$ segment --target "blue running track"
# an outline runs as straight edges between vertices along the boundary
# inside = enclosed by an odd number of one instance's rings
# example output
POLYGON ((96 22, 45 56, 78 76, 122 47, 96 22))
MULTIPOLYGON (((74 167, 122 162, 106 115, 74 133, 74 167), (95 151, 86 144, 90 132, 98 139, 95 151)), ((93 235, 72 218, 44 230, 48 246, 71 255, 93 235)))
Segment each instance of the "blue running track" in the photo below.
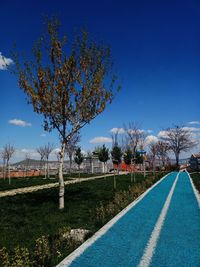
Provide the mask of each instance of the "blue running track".
POLYGON ((155 252, 151 266, 154 267, 160 266, 181 267, 200 267, 200 210, 196 199, 187 173, 184 172, 179 175, 179 177, 172 199, 168 212, 155 252))
MULTIPOLYGON (((68 265, 64 264, 65 260, 58 266, 83 267, 137 267, 139 264, 158 219, 174 181, 178 174, 177 172, 173 172, 152 189, 146 196, 133 207, 122 217, 103 235, 77 257, 68 265)), ((152 258, 148 266, 158 267, 173 266, 181 267, 183 266, 200 267, 200 210, 196 199, 187 173, 180 173, 162 229, 152 258)))

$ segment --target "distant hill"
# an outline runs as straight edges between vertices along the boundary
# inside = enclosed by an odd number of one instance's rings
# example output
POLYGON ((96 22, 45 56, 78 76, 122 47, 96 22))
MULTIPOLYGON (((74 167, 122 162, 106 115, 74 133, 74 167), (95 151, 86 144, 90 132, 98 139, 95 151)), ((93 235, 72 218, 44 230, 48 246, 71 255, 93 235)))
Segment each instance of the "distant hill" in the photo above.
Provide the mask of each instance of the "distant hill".
MULTIPOLYGON (((31 166, 35 167, 33 166, 38 166, 42 163, 41 162, 40 160, 30 159, 26 159, 12 164, 10 165, 14 167, 21 166, 25 166, 27 165, 31 166)), ((59 162, 56 161, 49 161, 49 164, 55 164, 59 162)), ((65 161, 66 164, 68 161, 65 161)))
POLYGON ((40 160, 30 159, 26 159, 12 164, 10 165, 12 166, 27 165, 31 165, 32 166, 37 165, 37 167, 40 163, 40 160))

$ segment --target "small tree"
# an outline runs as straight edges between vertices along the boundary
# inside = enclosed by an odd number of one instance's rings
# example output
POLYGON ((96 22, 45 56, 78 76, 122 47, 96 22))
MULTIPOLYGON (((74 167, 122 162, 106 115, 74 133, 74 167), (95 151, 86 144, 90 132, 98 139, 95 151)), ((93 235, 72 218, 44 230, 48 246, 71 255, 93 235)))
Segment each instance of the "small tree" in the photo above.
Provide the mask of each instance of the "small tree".
POLYGON ((82 163, 84 159, 84 157, 81 151, 81 149, 82 148, 78 147, 75 152, 75 155, 74 160, 77 165, 78 165, 79 173, 79 179, 80 177, 80 166, 82 163))
POLYGON ((66 154, 68 155, 69 159, 69 173, 71 173, 72 163, 73 156, 75 151, 77 147, 77 145, 80 141, 80 133, 78 132, 76 133, 75 133, 66 145, 66 154))
POLYGON ((15 153, 15 149, 14 146, 9 143, 7 144, 3 147, 2 153, 3 153, 6 165, 6 176, 9 180, 9 184, 11 184, 10 173, 10 160, 14 153, 15 153))
POLYGON ((131 163, 132 165, 133 154, 131 150, 129 149, 127 149, 124 154, 124 161, 127 166, 129 166, 129 168, 131 171, 131 183, 132 181, 132 168, 131 163))
POLYGON ((50 178, 49 171, 49 157, 52 152, 54 148, 54 145, 49 143, 48 141, 48 144, 44 146, 44 156, 46 160, 46 165, 45 178, 49 178, 48 179, 50 178))
POLYGON ((165 133, 163 137, 162 138, 166 143, 167 141, 170 150, 174 152, 176 160, 176 166, 178 169, 179 163, 179 157, 181 152, 186 152, 190 149, 194 147, 196 144, 196 143, 193 139, 191 130, 185 127, 181 126, 176 126, 172 128, 168 128, 164 133, 165 133))
POLYGON ((104 146, 106 145, 104 145, 99 149, 98 156, 99 161, 103 162, 104 170, 104 179, 105 177, 105 166, 107 162, 109 159, 109 149, 104 146))
POLYGON ((122 155, 123 155, 120 147, 116 145, 112 148, 112 151, 111 152, 113 164, 117 165, 118 173, 119 171, 119 167, 121 163, 122 155))
POLYGON ((135 163, 138 164, 143 164, 143 160, 144 160, 142 155, 137 151, 136 152, 135 159, 135 163))
MULTIPOLYGON (((117 165, 118 175, 119 173, 119 167, 121 163, 122 153, 121 148, 117 145, 115 145, 112 149, 111 153, 112 157, 113 164, 117 165)), ((114 170, 114 187, 116 190, 116 181, 115 172, 115 168, 114 170)))
POLYGON ((57 19, 47 20, 47 32, 39 40, 34 47, 33 52, 32 60, 25 60, 21 62, 17 53, 12 53, 16 68, 15 74, 19 77, 19 85, 24 91, 28 98, 28 102, 33 105, 34 111, 44 116, 44 130, 47 131, 57 130, 60 136, 61 143, 59 173, 59 208, 64 209, 64 189, 63 168, 66 145, 72 137, 78 131, 104 111, 108 103, 112 102, 114 95, 114 88, 116 77, 110 74, 113 64, 110 49, 104 45, 100 45, 93 41, 89 40, 88 33, 84 32, 76 36, 72 42, 69 42, 66 37, 60 38, 59 33, 60 24, 57 19))

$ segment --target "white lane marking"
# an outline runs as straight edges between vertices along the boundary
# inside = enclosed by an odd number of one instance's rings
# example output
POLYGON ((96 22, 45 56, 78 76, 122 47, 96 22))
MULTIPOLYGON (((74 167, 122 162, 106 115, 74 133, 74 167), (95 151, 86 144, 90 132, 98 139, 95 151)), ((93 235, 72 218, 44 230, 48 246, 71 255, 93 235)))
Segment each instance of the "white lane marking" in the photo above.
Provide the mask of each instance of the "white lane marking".
POLYGON ((90 238, 86 241, 79 247, 69 255, 61 262, 55 267, 67 267, 89 247, 97 240, 107 232, 113 225, 131 209, 143 199, 150 191, 165 179, 168 175, 172 174, 172 172, 166 175, 148 189, 141 195, 125 208, 99 230, 90 238))
POLYGON ((189 177, 189 179, 191 183, 192 188, 198 203, 199 209, 200 207, 200 195, 196 188, 195 187, 192 179, 189 173, 187 171, 187 173, 189 177))
POLYGON ((174 182, 168 195, 166 200, 159 217, 153 230, 150 238, 144 251, 144 253, 142 257, 138 266, 139 267, 148 267, 150 264, 156 247, 158 239, 160 235, 161 230, 165 220, 170 204, 175 188, 177 181, 178 181, 179 173, 178 173, 174 182))

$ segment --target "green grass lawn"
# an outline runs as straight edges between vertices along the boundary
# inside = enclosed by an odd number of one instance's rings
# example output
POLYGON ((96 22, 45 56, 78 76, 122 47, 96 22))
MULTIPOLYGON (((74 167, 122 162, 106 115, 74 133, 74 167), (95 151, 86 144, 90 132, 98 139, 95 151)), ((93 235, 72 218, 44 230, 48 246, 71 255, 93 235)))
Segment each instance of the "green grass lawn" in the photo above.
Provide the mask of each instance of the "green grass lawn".
MULTIPOLYGON (((37 177, 31 177, 15 178, 11 178, 11 182, 10 186, 9 183, 8 179, 0 179, 0 191, 8 190, 13 189, 27 187, 32 186, 41 185, 58 182, 58 178, 53 177, 53 176, 49 179, 44 179, 44 176, 41 176, 37 177)), ((64 175, 64 181, 69 180, 73 178, 77 178, 80 176, 76 173, 71 173, 73 174, 64 175)), ((92 177, 101 175, 103 174, 94 174, 82 173, 80 178, 92 177)))
POLYGON ((200 194, 200 173, 195 173, 191 174, 191 177, 193 181, 195 186, 199 192, 200 194))
MULTIPOLYGON (((31 251, 35 245, 35 240, 43 235, 55 235, 59 228, 66 226, 73 228, 82 228, 91 230, 93 234, 100 227, 95 224, 96 208, 102 202, 105 204, 112 200, 116 192, 122 190, 127 190, 131 184, 130 179, 130 175, 125 175, 117 177, 117 189, 113 190, 113 177, 108 177, 105 179, 95 180, 77 184, 69 185, 65 187, 65 208, 62 212, 58 210, 58 188, 41 190, 36 192, 17 196, 0 198, 0 248, 5 247, 11 252, 18 245, 21 247, 26 247, 31 251)), ((141 183, 144 179, 142 174, 137 174, 137 183, 141 183)), ((66 255, 71 251, 65 251, 66 255)))
POLYGON ((42 177, 38 176, 40 177, 36 177, 18 178, 11 178, 11 182, 10 186, 9 183, 8 179, 0 179, 0 191, 8 190, 13 189, 26 187, 38 185, 42 185, 50 183, 58 182, 58 179, 44 179, 44 177, 42 177))

